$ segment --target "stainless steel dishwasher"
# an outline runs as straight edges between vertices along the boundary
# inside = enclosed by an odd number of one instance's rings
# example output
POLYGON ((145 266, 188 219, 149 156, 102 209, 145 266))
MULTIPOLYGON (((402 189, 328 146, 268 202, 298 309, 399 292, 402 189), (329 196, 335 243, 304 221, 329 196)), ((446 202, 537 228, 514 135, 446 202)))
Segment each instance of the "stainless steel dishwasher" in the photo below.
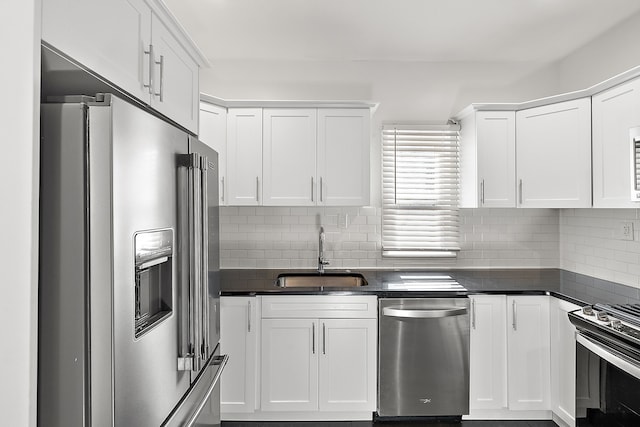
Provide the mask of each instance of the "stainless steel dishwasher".
POLYGON ((408 299, 386 298, 379 299, 379 360, 378 417, 457 417, 469 413, 469 304, 468 297, 453 298, 412 298, 408 299))

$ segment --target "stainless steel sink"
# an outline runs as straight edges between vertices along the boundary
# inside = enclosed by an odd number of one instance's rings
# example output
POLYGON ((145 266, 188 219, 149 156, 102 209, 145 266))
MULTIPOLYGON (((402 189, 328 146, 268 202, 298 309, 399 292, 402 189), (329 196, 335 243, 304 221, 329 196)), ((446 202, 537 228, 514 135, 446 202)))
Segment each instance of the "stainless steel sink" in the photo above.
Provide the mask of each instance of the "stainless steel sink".
POLYGON ((358 273, 326 273, 286 273, 280 274, 277 278, 276 285, 280 287, 348 287, 365 286, 368 284, 364 276, 358 273))

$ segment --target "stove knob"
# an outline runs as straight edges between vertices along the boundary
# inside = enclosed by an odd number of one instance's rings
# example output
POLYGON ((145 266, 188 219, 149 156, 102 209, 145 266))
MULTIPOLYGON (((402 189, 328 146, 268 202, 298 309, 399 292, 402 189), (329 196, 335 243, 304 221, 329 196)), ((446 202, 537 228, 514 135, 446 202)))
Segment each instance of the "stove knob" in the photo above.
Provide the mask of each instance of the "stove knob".
POLYGON ((621 321, 616 319, 614 320, 612 320, 611 325, 612 328, 619 331, 622 330, 622 326, 623 326, 621 321))
POLYGON ((590 316, 592 316, 594 315, 593 308, 590 306, 584 306, 582 309, 583 314, 590 316))
POLYGON ((598 312, 597 317, 598 320, 604 322, 609 322, 609 318, 606 312, 598 312))

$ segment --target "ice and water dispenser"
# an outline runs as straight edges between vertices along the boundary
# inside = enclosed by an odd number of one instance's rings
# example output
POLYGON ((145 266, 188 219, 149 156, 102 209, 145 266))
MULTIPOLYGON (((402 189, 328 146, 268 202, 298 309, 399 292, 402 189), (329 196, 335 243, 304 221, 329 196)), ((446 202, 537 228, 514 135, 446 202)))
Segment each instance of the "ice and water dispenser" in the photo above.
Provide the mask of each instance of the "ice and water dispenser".
POLYGON ((173 251, 173 231, 170 229, 139 232, 134 235, 135 262, 135 338, 140 337, 172 313, 173 289, 172 283, 173 277, 172 265, 173 251))

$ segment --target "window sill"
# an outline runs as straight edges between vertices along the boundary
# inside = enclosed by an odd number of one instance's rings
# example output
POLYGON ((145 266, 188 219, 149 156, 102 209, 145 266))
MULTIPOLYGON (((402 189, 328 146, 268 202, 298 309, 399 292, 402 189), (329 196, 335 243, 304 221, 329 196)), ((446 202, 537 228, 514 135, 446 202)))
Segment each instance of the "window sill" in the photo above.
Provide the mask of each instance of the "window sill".
POLYGON ((423 251, 417 250, 413 251, 409 250, 382 250, 382 258, 457 258, 457 251, 423 251))

